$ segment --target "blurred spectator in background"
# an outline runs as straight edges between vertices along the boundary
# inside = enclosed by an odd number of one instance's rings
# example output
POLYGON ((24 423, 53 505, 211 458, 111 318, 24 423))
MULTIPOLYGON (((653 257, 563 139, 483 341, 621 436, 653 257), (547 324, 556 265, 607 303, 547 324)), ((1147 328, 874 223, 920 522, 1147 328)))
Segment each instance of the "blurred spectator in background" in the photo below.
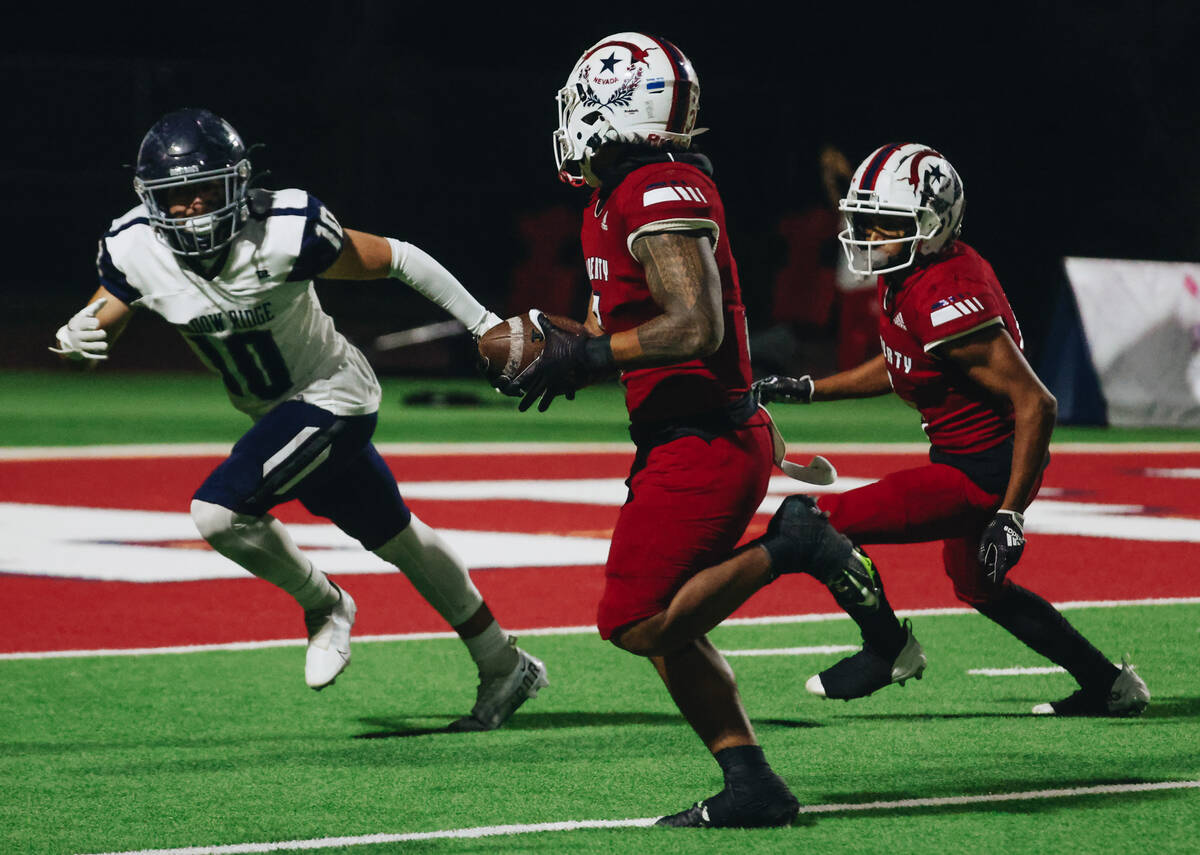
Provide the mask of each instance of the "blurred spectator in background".
POLYGON ((517 224, 526 256, 513 270, 505 304, 508 316, 523 314, 531 306, 537 306, 547 313, 580 318, 587 311, 587 304, 583 260, 578 248, 578 214, 567 205, 558 205, 519 216, 517 224))
POLYGON ((763 373, 788 365, 822 364, 829 370, 843 370, 866 361, 879 352, 877 333, 878 312, 872 281, 851 271, 836 238, 843 225, 836 206, 848 188, 853 168, 841 150, 828 143, 819 151, 818 164, 824 195, 823 203, 780 220, 779 232, 787 244, 786 259, 773 284, 772 327, 752 340, 754 368, 763 373))

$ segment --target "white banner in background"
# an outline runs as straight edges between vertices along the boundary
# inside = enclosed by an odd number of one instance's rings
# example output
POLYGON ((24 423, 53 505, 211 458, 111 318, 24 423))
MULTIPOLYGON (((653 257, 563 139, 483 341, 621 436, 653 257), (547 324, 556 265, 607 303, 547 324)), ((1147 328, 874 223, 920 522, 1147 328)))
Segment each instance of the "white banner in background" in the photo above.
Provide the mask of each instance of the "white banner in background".
POLYGON ((1200 426, 1200 264, 1083 258, 1065 258, 1065 268, 1076 299, 1093 363, 1107 406, 1109 423, 1118 426, 1200 426))

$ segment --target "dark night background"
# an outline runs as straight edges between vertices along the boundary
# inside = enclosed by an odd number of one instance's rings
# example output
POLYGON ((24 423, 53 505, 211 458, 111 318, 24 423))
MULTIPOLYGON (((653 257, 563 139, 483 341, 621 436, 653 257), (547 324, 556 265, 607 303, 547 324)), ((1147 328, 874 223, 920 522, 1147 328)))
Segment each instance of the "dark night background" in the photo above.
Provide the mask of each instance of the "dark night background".
MULTIPOLYGON (((881 143, 908 139, 936 147, 956 165, 967 191, 964 237, 992 261, 1021 320, 1035 362, 1064 286, 1059 261, 1066 254, 1185 261, 1200 257, 1200 123, 1193 67, 1200 20, 1194 3, 1070 3, 959 5, 951 12, 930 6, 834 6, 785 12, 757 4, 588 7, 588 14, 532 4, 477 9, 353 0, 340 5, 278 4, 191 7, 111 6, 79 12, 27 10, 9 18, 0 55, 6 105, 0 195, 9 303, 0 352, 5 366, 53 368, 56 361, 44 345, 95 288, 94 242, 113 219, 135 204, 129 169, 143 133, 163 111, 202 105, 230 120, 248 143, 264 142, 254 167, 271 171, 266 187, 303 187, 324 201, 345 225, 411 241, 432 253, 501 315, 528 307, 515 282, 539 277, 570 306, 583 306, 585 283, 574 220, 587 195, 557 182, 551 148, 555 95, 580 52, 604 35, 634 28, 674 40, 691 59, 701 80, 700 145, 715 163, 754 332, 770 325, 771 293, 788 251, 777 229, 783 217, 823 203, 816 156, 823 143, 837 144, 855 164, 881 143)), ((400 283, 320 284, 320 296, 343 330, 365 348, 376 335, 444 318, 400 283)), ((139 318, 111 362, 123 369, 194 365, 182 342, 156 318, 139 318)), ((436 373, 461 369, 462 342, 372 357, 383 371, 436 373)))

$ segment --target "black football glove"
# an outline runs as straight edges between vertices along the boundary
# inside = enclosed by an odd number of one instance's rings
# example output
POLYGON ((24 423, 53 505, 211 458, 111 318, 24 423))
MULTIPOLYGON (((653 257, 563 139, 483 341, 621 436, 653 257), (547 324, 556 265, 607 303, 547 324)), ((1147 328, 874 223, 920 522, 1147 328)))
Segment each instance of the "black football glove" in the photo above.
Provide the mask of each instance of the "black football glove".
POLYGON ((1023 532, 1024 517, 1021 513, 1010 510, 999 510, 984 530, 978 550, 978 559, 989 579, 996 584, 1001 583, 1010 569, 1017 564, 1022 554, 1025 543, 1023 532))
POLYGON ((807 404, 812 402, 814 385, 810 375, 804 375, 798 378, 776 375, 771 375, 753 383, 752 390, 757 396, 760 403, 766 404, 780 400, 807 404))
POLYGON ((538 412, 545 412, 557 395, 564 395, 571 401, 576 390, 595 381, 613 368, 613 360, 608 336, 595 337, 572 333, 555 326, 544 313, 537 312, 537 322, 546 340, 541 355, 502 390, 506 394, 523 396, 518 409, 523 412, 539 399, 538 412))

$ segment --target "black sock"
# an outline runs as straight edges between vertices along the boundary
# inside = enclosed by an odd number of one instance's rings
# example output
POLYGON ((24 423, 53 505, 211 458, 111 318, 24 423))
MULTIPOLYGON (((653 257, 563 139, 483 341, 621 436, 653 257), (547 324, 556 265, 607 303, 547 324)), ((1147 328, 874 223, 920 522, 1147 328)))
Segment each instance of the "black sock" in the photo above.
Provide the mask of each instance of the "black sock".
POLYGON ((755 744, 722 749, 713 755, 724 772, 725 786, 721 792, 705 800, 710 820, 716 826, 736 824, 774 824, 774 818, 794 812, 797 801, 784 782, 770 767, 761 748, 755 744))
POLYGON ((763 769, 770 771, 762 748, 757 745, 744 745, 723 749, 715 753, 714 757, 722 769, 726 783, 746 777, 753 777, 763 769))
POLYGON ((869 608, 859 605, 844 606, 843 608, 859 627, 864 643, 885 658, 895 658, 907 642, 907 633, 887 600, 880 581, 879 602, 875 607, 869 608))
POLYGON ((1065 669, 1087 690, 1107 691, 1118 674, 1118 669, 1068 622, 1053 606, 1035 593, 1010 583, 996 599, 976 607, 978 611, 1004 628, 1036 652, 1065 669))

